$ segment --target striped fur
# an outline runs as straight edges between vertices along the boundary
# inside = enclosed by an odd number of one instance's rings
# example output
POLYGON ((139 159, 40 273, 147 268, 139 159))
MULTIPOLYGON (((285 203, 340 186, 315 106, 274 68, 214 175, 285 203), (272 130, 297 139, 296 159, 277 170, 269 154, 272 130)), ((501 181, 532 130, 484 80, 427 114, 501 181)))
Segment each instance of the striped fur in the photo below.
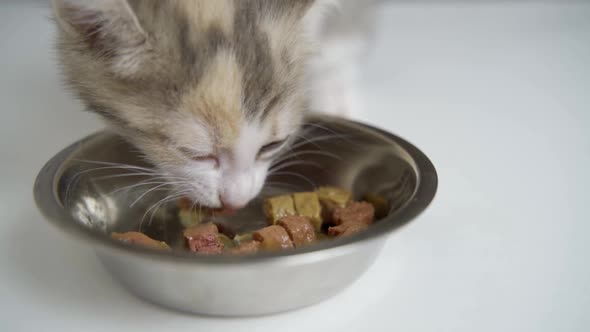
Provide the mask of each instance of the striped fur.
POLYGON ((57 47, 66 81, 89 109, 103 116, 108 123, 140 148, 147 158, 171 174, 195 177, 201 202, 208 205, 221 205, 217 197, 225 192, 222 178, 229 174, 198 173, 188 169, 187 149, 196 155, 228 155, 234 160, 232 154, 245 134, 258 147, 238 165, 223 168, 231 172, 238 168, 249 168, 257 163, 255 154, 260 146, 286 137, 297 129, 305 107, 304 90, 305 67, 311 53, 309 37, 306 33, 309 18, 317 16, 315 0, 54 0, 55 17, 60 29, 57 47), (209 179, 217 179, 206 185, 200 174, 207 174, 209 179))

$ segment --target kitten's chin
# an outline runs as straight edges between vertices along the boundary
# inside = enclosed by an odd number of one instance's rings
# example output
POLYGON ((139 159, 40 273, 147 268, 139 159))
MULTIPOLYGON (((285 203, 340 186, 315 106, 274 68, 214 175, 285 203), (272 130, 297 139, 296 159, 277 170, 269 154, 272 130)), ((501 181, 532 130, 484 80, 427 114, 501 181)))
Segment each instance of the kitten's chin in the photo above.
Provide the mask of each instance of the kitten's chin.
POLYGON ((190 210, 194 209, 198 209, 202 212, 213 215, 220 216, 233 216, 240 210, 232 208, 220 207, 213 208, 204 206, 194 202, 194 201, 187 197, 182 197, 184 198, 179 199, 179 204, 178 202, 180 208, 190 210))
POLYGON ((210 212, 212 212, 212 214, 220 216, 234 216, 239 210, 240 209, 227 208, 224 208, 220 209, 214 209, 210 212))

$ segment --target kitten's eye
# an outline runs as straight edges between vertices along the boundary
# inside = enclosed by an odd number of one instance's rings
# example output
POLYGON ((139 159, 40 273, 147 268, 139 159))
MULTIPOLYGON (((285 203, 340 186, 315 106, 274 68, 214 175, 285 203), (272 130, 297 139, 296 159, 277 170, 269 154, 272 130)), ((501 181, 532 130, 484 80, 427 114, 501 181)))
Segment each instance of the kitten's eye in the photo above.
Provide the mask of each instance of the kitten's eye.
POLYGON ((212 163, 216 169, 217 168, 219 167, 219 159, 214 155, 206 155, 202 156, 192 156, 190 157, 193 161, 201 163, 212 163))
POLYGON ((288 139, 282 139, 284 140, 275 141, 265 145, 260 149, 258 154, 258 158, 268 158, 272 157, 273 154, 277 152, 284 146, 288 139))
POLYGON ((180 152, 184 154, 185 156, 193 161, 200 163, 210 163, 216 168, 220 167, 219 166, 219 160, 217 156, 212 154, 204 155, 199 155, 195 152, 185 148, 180 147, 182 148, 179 148, 180 152))

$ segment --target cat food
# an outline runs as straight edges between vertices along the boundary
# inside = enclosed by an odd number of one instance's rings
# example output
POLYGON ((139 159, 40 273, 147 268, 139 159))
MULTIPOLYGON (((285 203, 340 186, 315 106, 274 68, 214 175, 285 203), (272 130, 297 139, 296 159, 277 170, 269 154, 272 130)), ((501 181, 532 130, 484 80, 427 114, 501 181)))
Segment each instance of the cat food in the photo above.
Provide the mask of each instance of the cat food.
POLYGON ((332 187, 320 187, 317 191, 318 198, 322 203, 327 202, 336 204, 338 206, 343 207, 347 205, 351 201, 352 197, 352 192, 340 188, 332 187))
POLYGON ((365 230, 369 227, 367 224, 361 223, 350 223, 346 224, 342 224, 338 226, 330 227, 328 231, 328 236, 338 237, 342 236, 343 237, 352 235, 365 230))
MULTIPOLYGON (((182 233, 186 241, 187 248, 192 252, 205 255, 229 254, 234 255, 250 255, 265 251, 277 251, 307 246, 319 241, 329 240, 330 238, 350 236, 368 229, 374 223, 376 214, 381 217, 386 215, 388 203, 384 198, 371 194, 364 195, 367 202, 353 202, 351 192, 336 187, 321 187, 315 192, 304 192, 272 197, 266 200, 263 207, 269 226, 252 233, 236 234, 226 225, 222 227, 212 223, 204 223, 208 220, 214 220, 215 214, 210 214, 206 211, 198 214, 190 200, 183 199, 178 201, 179 219, 185 229, 182 233)), ((154 240, 141 233, 131 232, 129 233, 113 233, 112 238, 128 243, 163 250, 171 250, 166 243, 154 240)))
POLYGON ((294 247, 293 243, 286 230, 282 227, 277 225, 273 225, 262 229, 258 231, 253 233, 253 239, 261 243, 260 248, 267 251, 273 251, 285 249, 290 249, 294 247))
POLYGON ((193 206, 193 202, 189 199, 184 197, 177 200, 177 206, 182 210, 191 210, 193 206))
POLYGON ((278 225, 284 228, 287 232, 289 236, 295 247, 300 247, 311 244, 317 241, 316 231, 309 218, 300 216, 293 216, 289 217, 286 217, 278 221, 278 225))
POLYGON ((335 209, 332 219, 334 225, 339 225, 349 223, 360 223, 368 225, 372 224, 374 220, 374 207, 370 203, 362 202, 350 202, 346 207, 340 208, 335 209))
POLYGON ((153 239, 142 233, 135 232, 117 233, 115 232, 111 234, 112 238, 131 245, 135 245, 153 249, 162 250, 170 250, 170 248, 165 242, 161 242, 153 239))
POLYGON ((374 207, 370 203, 362 202, 352 202, 342 209, 342 207, 338 208, 334 211, 332 221, 335 226, 328 229, 328 234, 331 236, 349 236, 367 229, 374 221, 374 207))
POLYGON ((340 188, 332 187, 321 187, 317 190, 318 198, 322 207, 322 215, 324 222, 328 223, 332 223, 332 217, 335 210, 340 207, 345 207, 352 199, 352 193, 346 190, 340 188))
POLYGON ((297 215, 296 214, 294 203, 291 195, 286 195, 282 196, 279 196, 268 199, 265 201, 264 210, 265 214, 270 221, 274 224, 280 219, 289 216, 297 215))
POLYGON ((260 242, 252 240, 244 242, 243 242, 238 246, 229 251, 231 252, 230 253, 234 255, 248 255, 255 254, 259 251, 261 244, 260 242))
POLYGON ((253 240, 253 234, 251 233, 246 233, 244 234, 239 234, 234 236, 233 241, 237 244, 239 245, 243 243, 248 242, 253 240))
POLYGON ((177 201, 177 205, 179 209, 178 216, 180 223, 186 228, 190 228, 198 225, 204 222, 208 215, 206 211, 196 208, 194 203, 190 199, 182 198, 177 201))
POLYGON ((218 238, 220 242, 224 245, 224 250, 235 248, 236 244, 233 239, 226 235, 221 232, 223 230, 219 229, 220 233, 218 234, 218 238))
POLYGON ((183 232, 184 236, 187 241, 190 251, 201 254, 209 255, 214 254, 222 254, 225 246, 219 236, 219 232, 217 226, 213 224, 205 224, 187 229, 183 232))
POLYGON ((322 207, 321 207, 318 195, 316 192, 307 192, 305 193, 293 193, 293 199, 295 208, 297 215, 309 218, 318 233, 321 231, 323 221, 322 214, 322 207))
POLYGON ((190 228, 198 225, 205 221, 206 216, 200 212, 194 209, 180 209, 178 215, 180 223, 186 228, 190 228))

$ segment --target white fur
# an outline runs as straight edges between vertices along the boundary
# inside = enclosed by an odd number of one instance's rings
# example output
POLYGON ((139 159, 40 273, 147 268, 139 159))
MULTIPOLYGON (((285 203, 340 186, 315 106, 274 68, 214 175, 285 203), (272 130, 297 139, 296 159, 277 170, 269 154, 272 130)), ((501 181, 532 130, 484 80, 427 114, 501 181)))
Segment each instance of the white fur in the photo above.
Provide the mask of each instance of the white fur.
MULTIPOLYGON (((172 178, 179 177, 190 179, 185 186, 177 189, 184 188, 188 191, 186 195, 203 206, 214 208, 222 208, 237 209, 243 207, 259 193, 263 187, 271 161, 257 159, 258 153, 261 147, 276 138, 271 137, 270 126, 259 127, 259 125, 245 122, 244 126, 240 130, 239 137, 235 146, 230 150, 218 152, 219 167, 215 168, 213 163, 206 161, 188 161, 184 163, 162 164, 158 166, 172 178)), ((208 131, 200 128, 193 132, 198 132, 202 140, 196 141, 192 148, 196 151, 211 151, 212 146, 207 146, 206 142, 212 142, 212 138, 202 135, 208 131)), ((284 129, 292 129, 284 124, 284 129)), ((190 130, 183 133, 191 133, 190 130)))
POLYGON ((260 128, 256 125, 246 123, 241 130, 239 137, 235 146, 229 151, 222 152, 220 156, 220 165, 221 177, 220 194, 223 205, 229 208, 239 208, 243 207, 260 192, 264 184, 269 163, 265 161, 257 161, 257 155, 260 147, 266 144, 267 140, 270 135, 268 128, 260 128))
POLYGON ((309 70, 310 87, 308 92, 310 96, 310 108, 314 111, 322 112, 334 115, 356 118, 362 114, 363 102, 359 87, 361 77, 362 63, 367 52, 370 36, 373 26, 373 11, 375 0, 326 0, 308 14, 309 32, 316 45, 315 54, 310 63, 309 70), (317 19, 321 16, 325 19, 317 19))
POLYGON ((320 48, 320 52, 312 61, 310 65, 311 74, 310 107, 313 111, 318 111, 333 115, 337 115, 354 118, 359 116, 362 111, 363 106, 358 85, 360 81, 360 77, 361 63, 358 56, 364 46, 363 42, 352 38, 348 39, 344 38, 339 40, 326 41, 320 48))

